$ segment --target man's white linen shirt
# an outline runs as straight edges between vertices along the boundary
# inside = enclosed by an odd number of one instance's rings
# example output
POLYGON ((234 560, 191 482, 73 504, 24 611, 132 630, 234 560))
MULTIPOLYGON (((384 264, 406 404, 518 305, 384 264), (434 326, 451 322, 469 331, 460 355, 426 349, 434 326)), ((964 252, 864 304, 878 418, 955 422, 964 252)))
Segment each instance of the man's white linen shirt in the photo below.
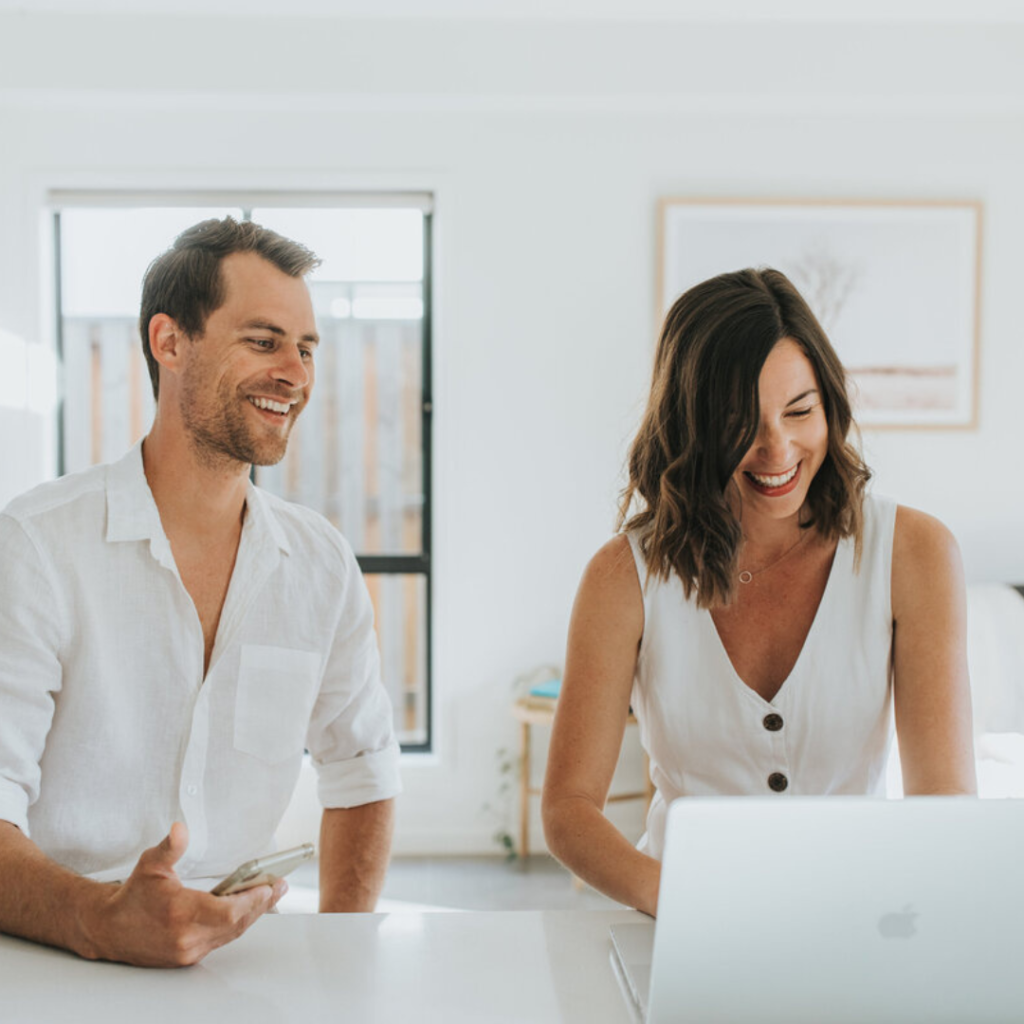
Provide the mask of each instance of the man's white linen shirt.
POLYGON ((195 607, 183 585, 144 474, 140 442, 119 462, 44 484, 11 503, 0 518, 0 818, 17 825, 53 860, 100 881, 126 878, 143 850, 160 842, 175 819, 186 821, 191 840, 177 871, 182 878, 216 877, 273 848, 273 834, 293 792, 306 746, 319 773, 319 799, 325 807, 351 807, 392 797, 401 790, 390 702, 381 682, 371 602, 350 546, 324 518, 249 485, 238 553, 205 680, 203 632, 195 607))

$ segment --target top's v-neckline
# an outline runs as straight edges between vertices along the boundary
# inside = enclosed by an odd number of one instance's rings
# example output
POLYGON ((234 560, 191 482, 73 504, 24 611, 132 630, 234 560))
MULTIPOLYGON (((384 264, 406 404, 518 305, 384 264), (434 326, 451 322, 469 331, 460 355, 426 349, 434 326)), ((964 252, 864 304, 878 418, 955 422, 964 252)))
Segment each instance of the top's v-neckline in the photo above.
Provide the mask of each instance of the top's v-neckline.
POLYGON ((787 688, 791 689, 790 683, 795 677, 820 620, 825 606, 834 587, 833 582, 837 575, 836 566, 841 550, 845 551, 846 537, 837 543, 832 559, 827 580, 810 625, 801 645, 798 655, 785 678, 768 701, 758 691, 741 677, 719 632, 710 610, 704 608, 703 613, 710 628, 713 638, 735 684, 767 706, 772 707, 787 688))

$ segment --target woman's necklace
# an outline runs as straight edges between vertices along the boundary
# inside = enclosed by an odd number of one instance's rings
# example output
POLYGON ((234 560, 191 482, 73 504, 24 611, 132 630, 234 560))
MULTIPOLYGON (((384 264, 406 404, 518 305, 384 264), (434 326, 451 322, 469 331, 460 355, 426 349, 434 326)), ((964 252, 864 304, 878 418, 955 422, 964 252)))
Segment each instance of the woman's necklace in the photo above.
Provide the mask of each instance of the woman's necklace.
POLYGON ((805 539, 810 530, 802 530, 800 536, 796 542, 788 548, 775 560, 755 571, 744 570, 738 573, 738 579, 741 584, 748 584, 757 576, 777 565, 798 547, 805 539))

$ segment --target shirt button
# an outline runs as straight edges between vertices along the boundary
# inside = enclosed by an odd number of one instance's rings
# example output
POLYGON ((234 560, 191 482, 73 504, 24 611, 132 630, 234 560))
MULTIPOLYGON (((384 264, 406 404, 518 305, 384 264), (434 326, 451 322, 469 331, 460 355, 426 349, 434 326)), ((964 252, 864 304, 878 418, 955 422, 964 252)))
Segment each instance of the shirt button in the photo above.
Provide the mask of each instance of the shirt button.
POLYGON ((784 722, 782 717, 778 714, 774 713, 770 713, 763 718, 763 725, 765 729, 771 732, 775 732, 782 729, 784 722))
POLYGON ((782 792, 786 790, 788 786, 788 779, 783 773, 775 772, 770 775, 768 779, 768 784, 771 790, 775 792, 782 792))
POLYGON ((188 795, 193 796, 197 793, 197 787, 194 785, 189 785, 186 790, 188 795))

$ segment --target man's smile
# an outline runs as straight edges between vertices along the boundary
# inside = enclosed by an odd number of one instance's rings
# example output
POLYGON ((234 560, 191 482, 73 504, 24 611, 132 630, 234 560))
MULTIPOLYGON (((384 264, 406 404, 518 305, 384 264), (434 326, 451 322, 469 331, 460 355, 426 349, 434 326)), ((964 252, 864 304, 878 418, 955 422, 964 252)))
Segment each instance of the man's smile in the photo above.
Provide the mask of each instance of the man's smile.
POLYGON ((248 399, 254 406, 262 411, 270 413, 276 416, 287 416, 297 401, 281 401, 263 397, 248 396, 248 399))

